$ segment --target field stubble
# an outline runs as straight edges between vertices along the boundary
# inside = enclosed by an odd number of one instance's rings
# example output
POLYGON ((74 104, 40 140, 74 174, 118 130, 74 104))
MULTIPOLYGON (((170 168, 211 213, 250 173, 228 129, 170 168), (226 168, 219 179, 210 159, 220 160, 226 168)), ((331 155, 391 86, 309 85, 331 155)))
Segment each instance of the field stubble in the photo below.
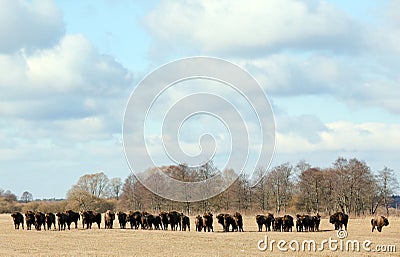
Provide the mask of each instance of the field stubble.
POLYGON ((288 245, 291 240, 297 240, 300 244, 304 240, 313 240, 319 244, 323 240, 333 239, 338 240, 336 233, 327 218, 321 220, 321 232, 257 232, 257 227, 254 216, 244 216, 244 232, 223 233, 221 225, 214 220, 214 233, 196 232, 194 226, 194 217, 191 217, 191 231, 133 230, 129 229, 121 230, 116 220, 112 230, 105 230, 102 223, 101 229, 94 228, 90 230, 82 229, 80 222, 78 229, 73 228, 69 231, 57 231, 15 230, 9 214, 1 214, 0 219, 0 256, 342 256, 400 256, 400 218, 389 218, 390 223, 389 227, 384 227, 382 233, 376 232, 371 232, 370 218, 349 220, 348 237, 344 240, 357 240, 361 242, 368 240, 372 241, 371 250, 377 245, 396 245, 396 252, 389 253, 365 252, 361 248, 360 252, 348 251, 331 251, 326 244, 323 251, 293 251, 289 249, 286 253, 279 251, 275 244, 272 252, 269 247, 265 252, 259 250, 257 246, 258 241, 263 240, 268 237, 269 243, 273 240, 285 240, 288 244, 283 248, 289 248, 288 245))

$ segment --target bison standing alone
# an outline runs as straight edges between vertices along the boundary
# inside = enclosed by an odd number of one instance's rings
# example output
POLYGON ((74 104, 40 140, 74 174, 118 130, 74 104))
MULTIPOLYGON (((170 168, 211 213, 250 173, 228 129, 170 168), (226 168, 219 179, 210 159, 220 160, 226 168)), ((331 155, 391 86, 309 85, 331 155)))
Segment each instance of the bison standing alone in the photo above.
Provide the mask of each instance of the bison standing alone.
POLYGON ((382 231, 382 227, 385 226, 389 225, 389 222, 387 218, 383 216, 379 216, 379 217, 371 219, 372 231, 373 232, 375 228, 375 226, 380 233, 382 231))
POLYGON ((13 219, 14 224, 15 228, 15 229, 19 229, 20 224, 22 225, 22 229, 24 229, 24 220, 23 215, 19 212, 15 212, 11 214, 11 216, 13 219))

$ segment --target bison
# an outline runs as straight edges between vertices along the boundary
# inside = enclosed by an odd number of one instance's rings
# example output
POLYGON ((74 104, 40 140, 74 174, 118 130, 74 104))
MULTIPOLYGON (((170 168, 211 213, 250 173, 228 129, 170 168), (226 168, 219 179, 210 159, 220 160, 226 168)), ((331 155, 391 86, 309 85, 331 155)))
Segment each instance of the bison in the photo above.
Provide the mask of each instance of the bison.
POLYGON ((389 222, 387 218, 383 216, 378 216, 380 217, 373 218, 371 219, 372 231, 373 232, 375 228, 376 227, 379 232, 381 232, 383 227, 384 226, 388 226, 389 224, 389 222))
POLYGON ((298 232, 302 232, 304 227, 303 224, 303 216, 299 214, 296 214, 296 231, 298 232))
POLYGON ((315 231, 319 231, 320 221, 321 216, 320 216, 318 212, 315 216, 312 216, 313 224, 313 230, 315 231))
POLYGON ((203 228, 204 224, 203 223, 203 217, 202 219, 201 215, 198 215, 195 217, 195 221, 196 231, 201 232, 203 228))
POLYGON ((118 219, 119 223, 121 229, 125 229, 126 228, 127 218, 127 214, 121 211, 120 210, 117 214, 118 219))
POLYGON ((282 229, 284 232, 288 232, 290 231, 291 233, 292 229, 293 225, 294 227, 293 217, 289 215, 284 215, 284 217, 282 219, 282 229))
POLYGON ((310 231, 314 231, 314 222, 313 217, 312 217, 308 215, 303 215, 297 214, 296 217, 296 230, 299 232, 306 231, 304 232, 310 231))
POLYGON ((109 210, 107 210, 104 216, 105 229, 112 229, 113 227, 113 223, 115 219, 115 213, 113 211, 109 210))
POLYGON ((71 223, 75 223, 75 228, 78 228, 78 220, 80 220, 80 216, 79 213, 75 212, 72 210, 67 210, 66 213, 69 217, 70 224, 71 223))
POLYGON ((142 212, 142 219, 141 223, 142 225, 142 229, 148 229, 152 230, 153 228, 154 223, 155 219, 154 215, 147 212, 142 212))
POLYGON ((273 230, 276 231, 282 231, 283 217, 276 217, 273 222, 273 230))
POLYGON ((190 230, 190 218, 182 213, 181 214, 181 227, 183 231, 186 231, 187 228, 189 232, 190 230))
POLYGON ((161 212, 159 215, 161 219, 162 224, 162 228, 165 230, 169 229, 168 228, 169 221, 168 220, 168 213, 166 212, 161 212))
POLYGON ((46 218, 44 213, 40 212, 36 212, 34 216, 35 216, 35 229, 37 230, 41 230, 42 225, 43 226, 45 231, 46 229, 46 218))
POLYGON ((84 229, 86 224, 86 229, 91 229, 93 223, 97 223, 99 229, 100 229, 101 219, 101 213, 97 213, 89 210, 90 211, 86 211, 82 212, 81 217, 82 215, 82 224, 84 229))
POLYGON ((335 230, 343 229, 342 228, 344 225, 344 229, 347 230, 348 219, 348 215, 342 212, 337 212, 330 216, 330 223, 333 224, 334 224, 335 230))
POLYGON ((24 219, 23 215, 19 212, 15 212, 11 214, 11 216, 13 219, 15 229, 19 229, 21 223, 22 226, 22 229, 24 229, 24 219))
POLYGON ((181 231, 181 227, 180 216, 181 214, 176 211, 170 211, 168 214, 168 218, 171 228, 171 230, 177 230, 177 229, 179 225, 180 229, 181 231))
POLYGON ((153 224, 155 229, 158 230, 162 229, 162 221, 160 216, 159 215, 155 215, 153 216, 154 218, 153 224))
POLYGON ((130 211, 128 214, 127 218, 127 222, 129 222, 132 230, 134 226, 136 230, 137 228, 138 230, 139 226, 143 226, 142 223, 142 215, 140 211, 130 211))
POLYGON ((27 230, 31 230, 32 225, 36 224, 35 223, 35 216, 34 212, 30 211, 27 211, 25 214, 25 219, 27 230))
POLYGON ((45 221, 47 225, 47 229, 50 230, 51 230, 51 226, 53 225, 55 230, 56 228, 56 215, 55 217, 54 213, 48 212, 45 215, 45 221))
POLYGON ((207 231, 209 232, 212 231, 213 233, 213 214, 210 212, 205 212, 203 215, 203 221, 204 231, 208 230, 207 231))
POLYGON ((232 215, 228 214, 218 214, 216 217, 218 223, 222 225, 224 233, 225 232, 229 232, 229 229, 231 226, 232 230, 230 231, 237 231, 237 226, 235 221, 232 215))
POLYGON ((65 230, 67 225, 69 231, 70 227, 71 221, 70 223, 69 215, 65 213, 61 213, 59 211, 56 215, 58 219, 58 231, 65 230))
POLYGON ((243 227, 243 220, 242 216, 239 212, 235 212, 233 215, 234 222, 236 223, 236 226, 239 232, 244 232, 243 227))
POLYGON ((262 227, 265 226, 266 231, 271 231, 271 226, 274 220, 274 218, 273 214, 269 213, 266 215, 256 215, 256 222, 258 226, 259 232, 262 232, 262 227))

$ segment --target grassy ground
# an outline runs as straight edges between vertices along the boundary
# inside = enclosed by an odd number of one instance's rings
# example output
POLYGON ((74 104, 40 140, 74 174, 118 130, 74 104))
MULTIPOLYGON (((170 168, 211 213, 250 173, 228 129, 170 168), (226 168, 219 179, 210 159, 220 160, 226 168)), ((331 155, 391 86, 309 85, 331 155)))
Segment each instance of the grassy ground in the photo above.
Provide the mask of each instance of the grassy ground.
MULTIPOLYGON (((0 218, 0 256, 342 256, 400 256, 400 219, 389 219, 390 223, 389 227, 384 227, 382 233, 376 232, 371 233, 370 219, 350 219, 347 238, 343 239, 343 251, 329 251, 329 243, 324 244, 324 251, 302 251, 301 246, 304 240, 314 240, 317 244, 317 248, 321 247, 320 243, 331 238, 335 241, 339 239, 326 218, 321 221, 321 232, 258 232, 254 217, 250 216, 244 218, 244 226, 245 232, 223 233, 220 225, 214 222, 215 233, 195 232, 192 216, 192 231, 170 231, 122 230, 118 228, 118 221, 114 224, 116 228, 109 230, 100 229, 83 230, 80 225, 79 229, 72 229, 68 231, 39 231, 15 230, 10 215, 2 214, 0 218), (365 240, 369 240, 373 243, 369 247, 372 251, 379 245, 396 245, 396 252, 368 252, 362 249, 362 245, 365 240), (361 244, 360 252, 354 251, 346 251, 346 240, 358 240, 361 244), (267 235, 268 245, 275 239, 272 252, 269 246, 265 251, 260 251, 257 246, 260 240, 264 241, 267 235), (279 250, 277 244, 281 239, 288 243, 282 247, 289 250, 285 253, 279 250), (295 248, 296 244, 293 240, 298 240, 300 251, 292 251, 289 247, 295 248)), ((259 244, 261 248, 265 246, 263 242, 259 244)), ((340 239, 337 246, 340 250, 340 239)), ((334 242, 331 247, 335 246, 334 242)))

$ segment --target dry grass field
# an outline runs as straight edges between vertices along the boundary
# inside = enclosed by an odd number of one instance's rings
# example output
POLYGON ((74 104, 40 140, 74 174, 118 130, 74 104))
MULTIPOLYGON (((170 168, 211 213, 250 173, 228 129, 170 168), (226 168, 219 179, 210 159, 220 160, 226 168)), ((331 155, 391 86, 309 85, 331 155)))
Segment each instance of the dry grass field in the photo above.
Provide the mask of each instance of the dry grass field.
MULTIPOLYGON (((328 243, 324 244, 324 251, 301 251, 301 245, 304 240, 315 240, 318 249, 322 240, 338 240, 336 233, 327 219, 321 220, 321 232, 257 232, 257 227, 253 216, 247 216, 244 220, 244 226, 245 232, 223 233, 221 226, 214 221, 214 233, 196 232, 192 221, 192 231, 151 231, 143 230, 119 229, 118 222, 114 223, 114 229, 108 230, 94 228, 90 230, 83 230, 80 223, 79 229, 72 229, 68 231, 39 231, 15 230, 10 215, 2 214, 0 218, 0 256, 342 256, 400 256, 400 219, 391 218, 389 226, 383 228, 382 233, 376 232, 371 233, 370 219, 349 219, 348 237, 344 239, 343 251, 330 251, 328 243), (273 250, 260 251, 256 244, 261 240, 265 240, 266 235, 268 239, 268 245, 273 241, 285 240, 287 244, 281 246, 289 250, 285 253, 280 251, 277 247, 277 242, 273 246, 273 250), (369 240, 373 243, 369 247, 372 251, 379 245, 396 245, 396 252, 368 252, 362 249, 362 245, 365 240, 369 240), (359 240, 361 247, 360 251, 347 251, 345 246, 346 240, 359 240), (289 246, 293 248, 297 245, 291 240, 298 240, 300 251, 292 251, 289 246)), ((195 220, 191 216, 191 221, 195 220)))

